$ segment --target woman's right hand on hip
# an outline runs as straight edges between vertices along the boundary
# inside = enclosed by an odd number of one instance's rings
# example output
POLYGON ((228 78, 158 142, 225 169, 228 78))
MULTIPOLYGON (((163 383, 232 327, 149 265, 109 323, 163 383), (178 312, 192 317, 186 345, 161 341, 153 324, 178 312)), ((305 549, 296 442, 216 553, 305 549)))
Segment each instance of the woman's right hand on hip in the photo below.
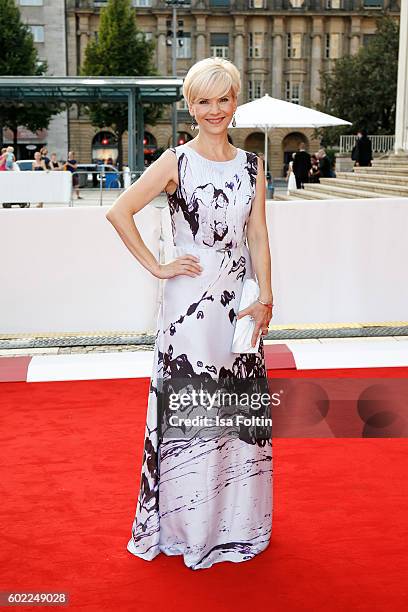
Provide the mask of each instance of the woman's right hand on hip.
POLYGON ((185 275, 195 277, 199 275, 203 269, 198 262, 199 262, 199 258, 195 256, 186 254, 178 257, 171 261, 165 264, 160 264, 157 275, 156 276, 161 279, 168 279, 180 275, 185 275))

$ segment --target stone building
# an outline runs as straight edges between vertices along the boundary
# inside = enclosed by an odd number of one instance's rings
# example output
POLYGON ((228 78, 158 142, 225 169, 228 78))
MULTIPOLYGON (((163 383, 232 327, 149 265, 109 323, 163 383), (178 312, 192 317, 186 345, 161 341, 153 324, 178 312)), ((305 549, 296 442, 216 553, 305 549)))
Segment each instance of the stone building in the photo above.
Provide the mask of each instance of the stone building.
MULTIPOLYGON (((39 62, 47 61, 48 67, 47 75, 54 76, 63 76, 67 75, 66 28, 65 0, 14 0, 21 13, 21 20, 29 26, 33 35, 34 43, 38 52, 39 62)), ((42 130, 35 134, 23 128, 19 130, 18 139, 19 143, 18 158, 32 158, 34 149, 46 144, 50 152, 56 152, 59 159, 66 159, 68 143, 68 115, 65 111, 53 117, 47 130, 42 130)), ((4 141, 9 142, 13 135, 6 132, 4 141)))
MULTIPOLYGON (((189 6, 179 6, 177 10, 178 31, 177 44, 177 76, 184 76, 193 63, 208 56, 228 57, 239 68, 242 78, 241 104, 268 93, 272 96, 307 106, 314 106, 320 99, 320 71, 329 70, 334 60, 348 54, 355 54, 361 46, 365 45, 376 29, 375 18, 384 12, 399 18, 400 3, 395 0, 192 0, 189 6)), ((89 40, 97 35, 101 8, 107 4, 106 0, 67 0, 67 23, 68 75, 77 75, 89 40)), ((172 75, 171 28, 171 7, 163 0, 133 0, 139 28, 155 41, 155 63, 161 76, 172 75)), ((84 116, 73 110, 70 114, 70 147, 75 149, 78 158, 84 163, 99 157, 116 157, 116 146, 111 134, 97 131, 84 116)), ((275 129, 270 134, 268 154, 270 169, 275 177, 282 176, 287 163, 301 141, 305 142, 310 152, 319 149, 319 139, 313 139, 313 130, 275 129)), ((170 146, 172 137, 171 108, 167 107, 165 117, 155 126, 145 125, 145 151, 147 155, 153 151, 170 146)), ((256 129, 230 129, 231 141, 237 146, 248 150, 263 152, 265 136, 256 129)), ((178 103, 178 138, 181 143, 195 135, 190 128, 190 116, 183 100, 178 103)), ((125 161, 127 143, 124 137, 125 161)))

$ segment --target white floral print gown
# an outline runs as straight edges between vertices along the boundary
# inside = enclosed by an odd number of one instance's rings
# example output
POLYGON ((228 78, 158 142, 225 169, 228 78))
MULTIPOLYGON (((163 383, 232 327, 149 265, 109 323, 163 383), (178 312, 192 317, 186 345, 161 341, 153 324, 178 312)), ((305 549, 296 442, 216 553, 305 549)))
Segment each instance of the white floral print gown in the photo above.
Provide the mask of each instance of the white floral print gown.
MULTIPOLYGON (((172 226, 174 258, 186 253, 198 256, 203 270, 197 277, 179 275, 165 281, 158 317, 153 370, 150 382, 139 495, 127 551, 146 560, 152 560, 161 552, 170 555, 183 555, 185 565, 193 569, 207 568, 220 561, 240 562, 251 559, 269 545, 272 528, 272 478, 273 468, 271 427, 193 428, 174 426, 169 434, 159 415, 159 402, 163 381, 178 381, 225 380, 234 383, 250 380, 255 386, 267 382, 262 337, 256 354, 235 354, 230 351, 243 281, 248 277, 254 277, 250 255, 246 242, 246 225, 255 193, 257 166, 257 155, 238 148, 236 158, 221 162, 206 159, 185 143, 171 149, 178 158, 178 186, 174 194, 167 194, 172 226)), ((168 406, 162 404, 162 412, 166 413, 168 406)))

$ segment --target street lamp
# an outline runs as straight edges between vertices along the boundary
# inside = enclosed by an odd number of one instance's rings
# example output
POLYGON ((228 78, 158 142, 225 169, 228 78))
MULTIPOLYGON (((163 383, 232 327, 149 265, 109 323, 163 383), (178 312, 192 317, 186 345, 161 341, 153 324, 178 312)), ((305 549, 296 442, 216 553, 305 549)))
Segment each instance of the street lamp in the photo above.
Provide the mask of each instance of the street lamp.
MULTIPOLYGON (((182 39, 184 30, 180 29, 177 32, 177 8, 185 6, 191 6, 191 0, 166 0, 167 5, 172 7, 172 27, 168 28, 166 45, 172 46, 172 72, 174 77, 177 77, 177 39, 180 38, 180 47, 184 44, 182 39)), ((172 107, 172 135, 173 147, 177 146, 177 102, 173 102, 172 107)))

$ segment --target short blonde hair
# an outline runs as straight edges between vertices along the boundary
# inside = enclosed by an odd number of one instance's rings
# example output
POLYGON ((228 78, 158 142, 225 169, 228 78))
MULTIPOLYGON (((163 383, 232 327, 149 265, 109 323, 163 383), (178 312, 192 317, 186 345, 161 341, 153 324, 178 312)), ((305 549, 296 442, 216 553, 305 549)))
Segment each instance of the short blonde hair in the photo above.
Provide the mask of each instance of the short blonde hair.
POLYGON ((241 91, 241 80, 240 73, 236 66, 230 61, 223 58, 209 57, 195 63, 188 71, 183 83, 183 95, 188 104, 194 103, 197 99, 202 98, 221 96, 225 95, 232 89, 236 98, 241 91))

